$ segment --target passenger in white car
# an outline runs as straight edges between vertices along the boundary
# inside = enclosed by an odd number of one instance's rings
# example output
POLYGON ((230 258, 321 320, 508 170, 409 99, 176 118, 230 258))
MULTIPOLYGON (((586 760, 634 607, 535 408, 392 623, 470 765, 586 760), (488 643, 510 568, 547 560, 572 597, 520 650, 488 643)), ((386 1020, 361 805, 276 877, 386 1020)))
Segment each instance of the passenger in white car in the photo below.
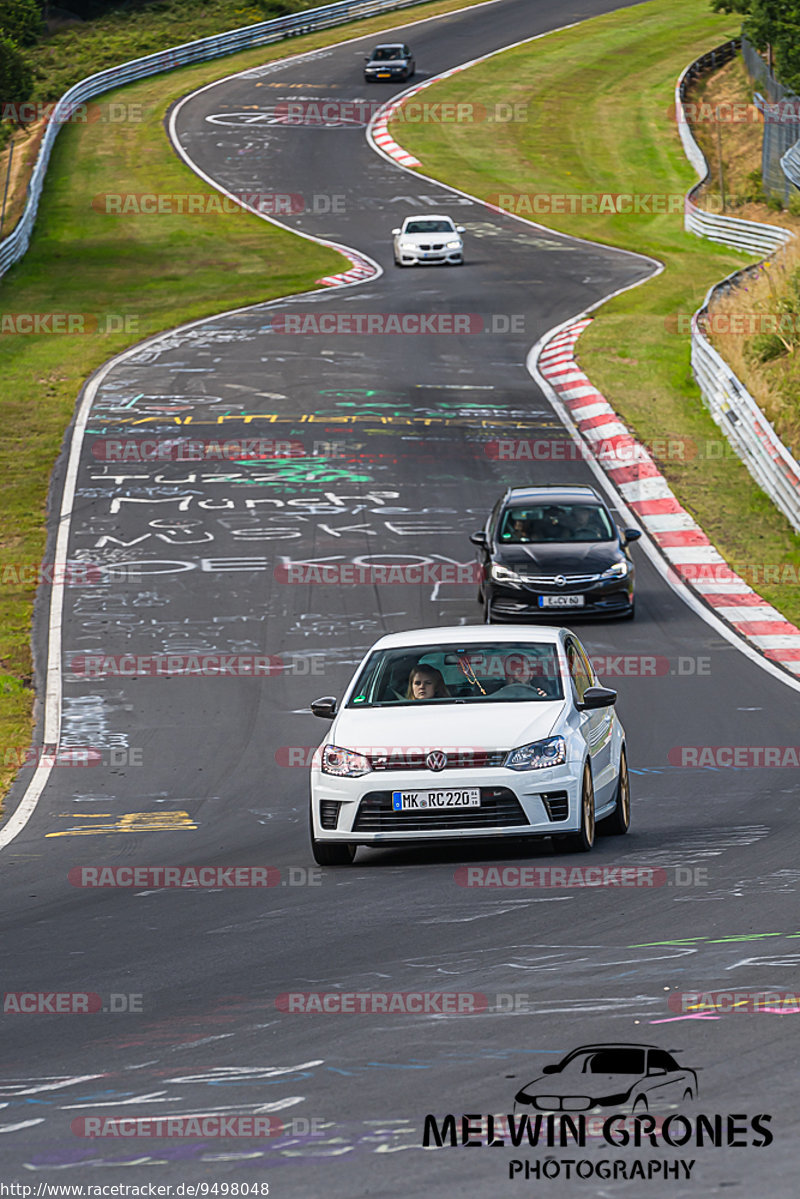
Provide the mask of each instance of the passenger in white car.
POLYGON ((444 683, 443 677, 437 668, 425 664, 421 664, 411 669, 405 698, 414 700, 440 698, 449 698, 450 694, 444 683))

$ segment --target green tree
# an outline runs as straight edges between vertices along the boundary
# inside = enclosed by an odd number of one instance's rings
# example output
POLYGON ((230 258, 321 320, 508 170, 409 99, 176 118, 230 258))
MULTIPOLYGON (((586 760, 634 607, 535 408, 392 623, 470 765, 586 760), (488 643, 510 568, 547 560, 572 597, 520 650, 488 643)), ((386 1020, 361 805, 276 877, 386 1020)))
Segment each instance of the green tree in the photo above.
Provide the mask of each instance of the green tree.
POLYGON ((36 0, 0 0, 0 33, 12 38, 19 46, 26 46, 34 44, 44 31, 41 9, 36 0))
POLYGON ((32 68, 13 39, 0 33, 0 94, 3 104, 15 104, 26 100, 31 94, 34 80, 32 68))
POLYGON ((800 92, 800 0, 711 0, 711 7, 716 11, 741 13, 743 17, 742 32, 759 50, 769 50, 778 78, 789 89, 800 92))

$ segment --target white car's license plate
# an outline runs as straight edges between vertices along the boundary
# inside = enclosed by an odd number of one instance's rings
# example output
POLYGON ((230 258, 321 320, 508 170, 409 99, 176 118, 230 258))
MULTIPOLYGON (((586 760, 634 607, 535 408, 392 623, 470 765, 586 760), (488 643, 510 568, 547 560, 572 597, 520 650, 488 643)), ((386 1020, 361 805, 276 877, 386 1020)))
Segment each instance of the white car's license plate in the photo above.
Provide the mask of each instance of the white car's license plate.
POLYGON ((432 791, 410 792, 392 791, 392 806, 394 811, 404 811, 426 809, 436 809, 480 807, 480 788, 475 788, 432 791))
POLYGON ((558 608, 572 608, 583 607, 585 602, 584 595, 557 595, 539 596, 539 607, 558 608))

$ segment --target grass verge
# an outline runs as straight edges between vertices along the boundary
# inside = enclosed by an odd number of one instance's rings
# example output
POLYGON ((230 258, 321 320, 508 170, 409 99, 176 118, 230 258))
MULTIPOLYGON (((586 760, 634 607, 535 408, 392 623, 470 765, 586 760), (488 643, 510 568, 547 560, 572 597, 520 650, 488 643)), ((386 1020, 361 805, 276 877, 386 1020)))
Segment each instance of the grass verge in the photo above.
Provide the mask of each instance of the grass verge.
MULTIPOLYGON (((729 16, 713 14, 694 0, 652 0, 501 54, 428 89, 425 100, 491 106, 498 102, 521 105, 528 119, 501 124, 404 125, 402 117, 391 124, 395 138, 422 161, 425 173, 496 203, 499 195, 683 194, 697 179, 682 150, 673 115, 675 80, 689 62, 736 32, 729 16)), ((665 437, 694 447, 694 456, 659 458, 660 466, 679 498, 734 568, 789 565, 796 580, 800 559, 800 539, 751 478, 709 416, 691 374, 689 340, 678 322, 698 307, 710 285, 753 259, 683 232, 683 211, 658 215, 580 212, 531 217, 569 234, 649 254, 664 263, 664 271, 649 282, 605 303, 578 344, 581 365, 642 442, 659 444, 665 437)), ((796 585, 763 583, 757 589, 793 622, 800 623, 800 590, 796 585)))
POLYGON ((30 250, 0 281, 0 322, 24 314, 87 314, 103 323, 108 316, 128 318, 128 330, 73 335, 0 332, 0 777, 1 797, 30 745, 33 703, 30 631, 38 567, 44 553, 46 504, 49 478, 84 379, 111 356, 151 334, 197 318, 311 288, 321 276, 343 269, 342 257, 247 214, 106 216, 92 209, 92 198, 104 192, 201 192, 207 189, 177 158, 166 141, 162 121, 169 104, 203 84, 257 64, 441 12, 466 7, 479 0, 445 0, 187 68, 131 85, 103 98, 141 106, 141 121, 66 125, 56 141, 30 250))

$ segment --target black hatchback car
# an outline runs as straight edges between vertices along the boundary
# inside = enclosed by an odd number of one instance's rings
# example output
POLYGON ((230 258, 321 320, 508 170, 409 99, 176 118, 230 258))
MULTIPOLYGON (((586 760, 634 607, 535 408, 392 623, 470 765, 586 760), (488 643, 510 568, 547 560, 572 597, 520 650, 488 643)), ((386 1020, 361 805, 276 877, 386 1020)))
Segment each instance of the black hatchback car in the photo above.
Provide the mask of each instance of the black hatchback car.
POLYGON ((632 618, 634 614, 634 565, 628 546, 642 535, 637 529, 619 530, 601 496, 589 486, 541 486, 509 489, 495 505, 484 529, 469 538, 476 547, 483 574, 479 595, 486 623, 547 617, 552 621, 555 613, 566 612, 579 616, 632 618))
POLYGON ((415 74, 415 59, 408 45, 401 43, 392 43, 378 45, 365 60, 364 74, 366 82, 382 80, 395 81, 406 80, 415 74))

